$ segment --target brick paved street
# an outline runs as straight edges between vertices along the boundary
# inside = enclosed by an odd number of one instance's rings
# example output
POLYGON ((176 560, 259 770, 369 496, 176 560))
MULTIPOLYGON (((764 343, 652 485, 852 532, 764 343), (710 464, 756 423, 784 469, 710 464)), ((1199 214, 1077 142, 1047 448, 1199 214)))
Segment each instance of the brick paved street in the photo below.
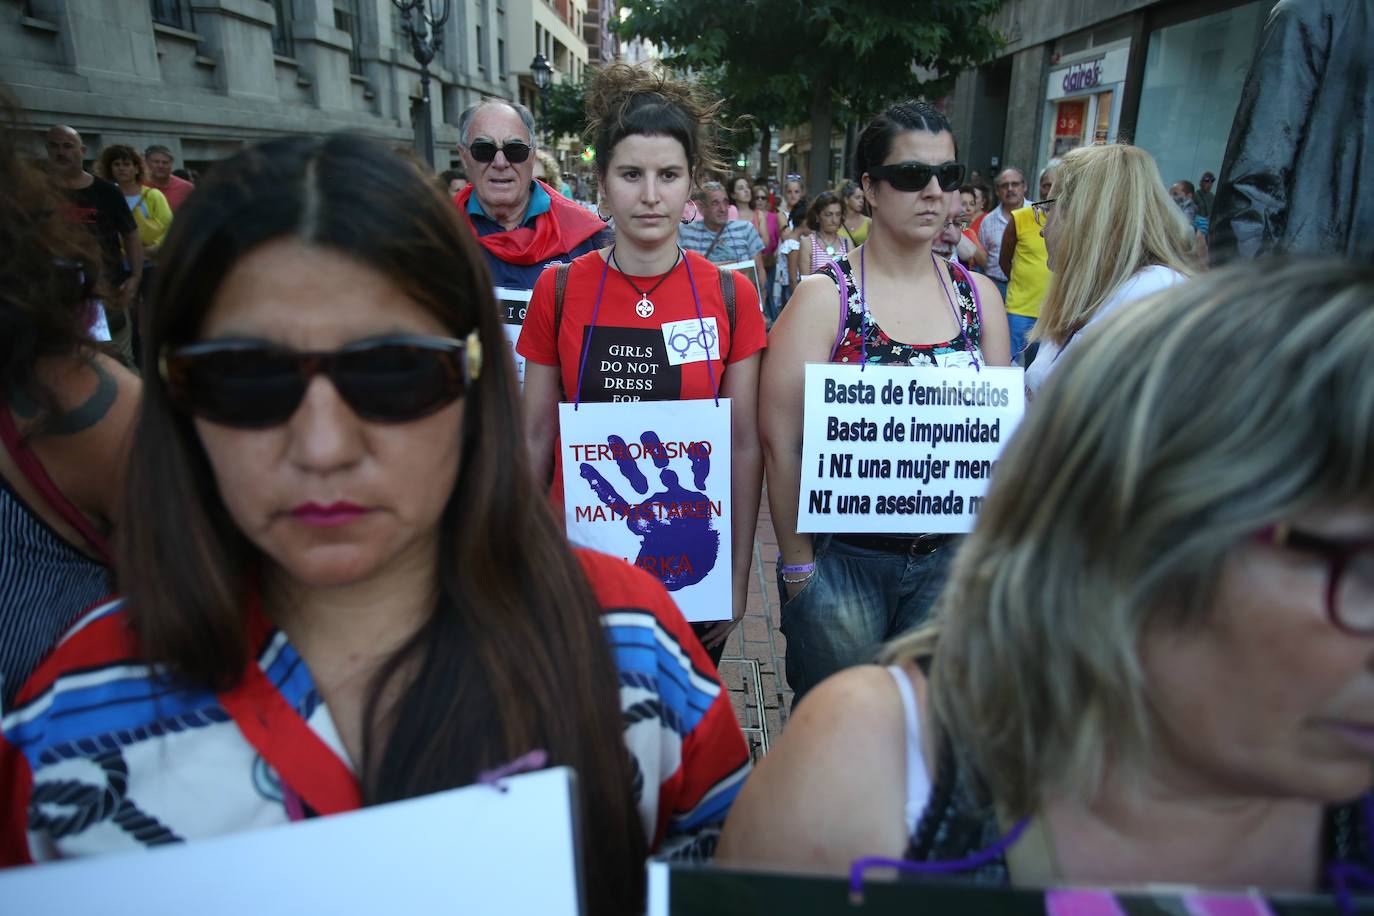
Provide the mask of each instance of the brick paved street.
POLYGON ((755 557, 752 569, 747 610, 743 623, 732 633, 720 666, 720 676, 730 690, 736 713, 757 759, 764 749, 763 730, 765 723, 768 740, 776 740, 785 723, 792 693, 787 687, 784 670, 785 640, 779 629, 779 603, 774 566, 777 549, 765 492, 755 537, 755 557), (760 698, 753 683, 753 667, 748 661, 757 662, 764 716, 761 722, 759 715, 760 698))

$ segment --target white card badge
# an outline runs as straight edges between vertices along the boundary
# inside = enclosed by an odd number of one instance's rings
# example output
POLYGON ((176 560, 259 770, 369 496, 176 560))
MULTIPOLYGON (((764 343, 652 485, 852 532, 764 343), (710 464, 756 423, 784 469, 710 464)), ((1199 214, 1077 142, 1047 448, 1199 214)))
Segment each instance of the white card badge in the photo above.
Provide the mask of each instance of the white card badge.
POLYGON ((717 323, 715 317, 708 317, 703 320, 692 318, 668 323, 661 326, 666 349, 666 355, 670 366, 719 359, 720 349, 717 323))

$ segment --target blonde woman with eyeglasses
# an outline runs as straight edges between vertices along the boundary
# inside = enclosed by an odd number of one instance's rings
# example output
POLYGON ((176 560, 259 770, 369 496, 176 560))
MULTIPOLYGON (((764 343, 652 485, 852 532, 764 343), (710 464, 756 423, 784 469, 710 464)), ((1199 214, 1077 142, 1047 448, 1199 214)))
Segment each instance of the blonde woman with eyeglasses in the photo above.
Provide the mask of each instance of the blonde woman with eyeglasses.
POLYGON ((1157 883, 1302 892, 1329 891, 1367 879, 1374 864, 1374 377, 1374 267, 1335 260, 1231 268, 1126 307, 1103 321, 1099 338, 1065 358, 1002 455, 974 530, 961 547, 927 626, 891 644, 877 665, 851 667, 816 687, 746 784, 728 818, 716 860, 734 866, 845 873, 861 857, 884 857, 903 872, 961 878, 984 885, 1126 887, 1157 883))
POLYGON ((1025 376, 1028 396, 1033 398, 1070 346, 1077 344, 1092 323, 1125 304, 1184 281, 1194 275, 1191 233, 1166 192, 1154 159, 1141 148, 1117 144, 1079 148, 1066 154, 1059 169, 1054 198, 1034 204, 1034 215, 1046 248, 1053 277, 1030 340, 1041 345, 1025 376))

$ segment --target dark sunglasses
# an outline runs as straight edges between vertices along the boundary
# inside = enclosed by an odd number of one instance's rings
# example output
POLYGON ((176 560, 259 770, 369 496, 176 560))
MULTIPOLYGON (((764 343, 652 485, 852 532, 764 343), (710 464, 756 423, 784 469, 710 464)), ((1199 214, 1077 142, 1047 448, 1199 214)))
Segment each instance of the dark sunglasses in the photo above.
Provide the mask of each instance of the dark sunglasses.
POLYGON ((256 341, 213 341, 164 350, 158 366, 175 406, 215 423, 239 428, 263 428, 283 424, 297 411, 315 374, 326 374, 341 398, 363 420, 392 423, 416 420, 435 412, 462 396, 481 373, 482 346, 474 329, 464 341, 450 338, 415 335, 381 337, 360 341, 330 352, 301 352, 256 341))
POLYGON ((933 177, 937 179, 941 190, 947 192, 957 190, 963 182, 965 168, 963 164, 952 162, 935 165, 912 161, 887 165, 882 165, 869 168, 867 174, 874 180, 885 180, 896 190, 908 192, 919 191, 927 187, 933 177))
POLYGON ((532 150, 530 145, 517 141, 510 141, 499 147, 493 142, 485 140, 480 140, 470 144, 468 148, 471 155, 477 162, 488 163, 494 161, 498 150, 503 153, 508 162, 515 164, 522 163, 528 159, 532 150))

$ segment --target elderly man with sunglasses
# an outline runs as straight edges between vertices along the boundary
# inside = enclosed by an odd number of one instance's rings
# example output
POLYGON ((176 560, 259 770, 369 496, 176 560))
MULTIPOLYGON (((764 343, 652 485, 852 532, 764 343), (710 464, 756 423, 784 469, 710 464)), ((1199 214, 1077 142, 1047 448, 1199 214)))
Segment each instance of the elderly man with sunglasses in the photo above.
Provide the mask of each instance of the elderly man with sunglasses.
POLYGON ((600 246, 604 222, 533 177, 535 141, 533 116, 525 106, 499 99, 485 99, 463 112, 458 125, 462 139, 459 149, 470 184, 453 197, 483 248, 495 286, 531 290, 546 263, 567 262, 600 246))

